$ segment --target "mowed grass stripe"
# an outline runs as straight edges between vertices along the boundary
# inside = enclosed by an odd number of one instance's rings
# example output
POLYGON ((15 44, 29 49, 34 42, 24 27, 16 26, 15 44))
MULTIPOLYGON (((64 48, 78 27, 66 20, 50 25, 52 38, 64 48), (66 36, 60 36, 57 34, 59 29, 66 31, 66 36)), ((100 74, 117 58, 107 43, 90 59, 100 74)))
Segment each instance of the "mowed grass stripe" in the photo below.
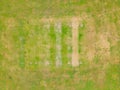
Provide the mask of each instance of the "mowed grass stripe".
POLYGON ((46 54, 45 63, 44 61, 45 66, 49 66, 50 64, 50 23, 51 22, 48 21, 44 22, 44 28, 45 34, 44 32, 45 36, 45 39, 44 39, 46 43, 46 46, 45 44, 46 47, 45 46, 46 49, 46 54))
POLYGON ((18 26, 17 26, 19 38, 18 37, 19 43, 19 65, 21 68, 25 68, 25 52, 24 54, 25 50, 24 52, 25 48, 24 46, 26 41, 25 39, 26 37, 25 33, 24 29, 25 31, 24 26, 25 22, 21 21, 19 21, 18 24, 18 26))
POLYGON ((62 25, 62 37, 61 35, 62 39, 62 44, 61 42, 62 46, 62 52, 61 50, 62 54, 62 57, 63 67, 66 66, 64 67, 68 66, 69 63, 70 65, 71 61, 71 54, 72 56, 71 52, 72 53, 71 49, 72 51, 71 38, 72 38, 71 33, 71 28, 70 23, 66 22, 63 22, 62 25))
POLYGON ((56 66, 55 64, 56 62, 56 34, 54 28, 54 23, 51 23, 50 30, 50 60, 51 66, 52 68, 56 66))

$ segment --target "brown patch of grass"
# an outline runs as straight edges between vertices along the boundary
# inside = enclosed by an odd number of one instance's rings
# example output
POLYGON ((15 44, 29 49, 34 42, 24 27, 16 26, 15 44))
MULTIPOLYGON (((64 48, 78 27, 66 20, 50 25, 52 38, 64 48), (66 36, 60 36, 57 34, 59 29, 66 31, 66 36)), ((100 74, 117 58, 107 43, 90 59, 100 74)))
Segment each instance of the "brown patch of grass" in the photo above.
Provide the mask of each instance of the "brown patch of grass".
POLYGON ((93 60, 94 57, 96 52, 95 49, 96 35, 95 27, 95 23, 93 18, 88 18, 90 19, 87 19, 86 29, 83 44, 85 48, 85 52, 86 50, 88 60, 91 60, 89 61, 93 60))

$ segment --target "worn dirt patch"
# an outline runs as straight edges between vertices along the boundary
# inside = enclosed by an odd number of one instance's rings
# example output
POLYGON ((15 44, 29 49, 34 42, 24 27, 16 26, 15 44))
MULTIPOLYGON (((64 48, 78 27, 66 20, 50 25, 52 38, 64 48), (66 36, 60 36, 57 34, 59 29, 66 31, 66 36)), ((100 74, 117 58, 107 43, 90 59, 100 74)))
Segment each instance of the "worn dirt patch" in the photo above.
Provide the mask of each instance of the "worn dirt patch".
POLYGON ((5 24, 7 28, 8 29, 12 30, 16 25, 17 24, 15 19, 13 18, 8 18, 5 22, 5 24))
POLYGON ((96 35, 98 35, 98 41, 96 45, 98 49, 98 52, 96 52, 104 58, 108 58, 110 55, 110 44, 108 40, 108 36, 104 33, 100 33, 96 35))
POLYGON ((85 20, 87 20, 85 27, 86 25, 86 28, 84 36, 84 40, 81 42, 83 42, 84 50, 83 52, 86 52, 84 53, 89 61, 92 61, 96 53, 96 49, 95 51, 96 47, 95 45, 96 41, 96 35, 95 26, 95 22, 93 18, 91 16, 90 18, 85 20))

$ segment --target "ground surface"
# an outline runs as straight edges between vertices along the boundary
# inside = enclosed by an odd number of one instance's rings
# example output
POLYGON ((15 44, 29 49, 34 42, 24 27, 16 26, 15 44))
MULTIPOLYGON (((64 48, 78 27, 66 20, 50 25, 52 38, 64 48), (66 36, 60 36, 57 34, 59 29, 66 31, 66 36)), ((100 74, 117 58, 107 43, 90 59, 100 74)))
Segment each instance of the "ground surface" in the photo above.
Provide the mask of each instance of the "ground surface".
POLYGON ((118 0, 71 0, 0 0, 0 90, 120 90, 120 16, 120 1, 118 0))

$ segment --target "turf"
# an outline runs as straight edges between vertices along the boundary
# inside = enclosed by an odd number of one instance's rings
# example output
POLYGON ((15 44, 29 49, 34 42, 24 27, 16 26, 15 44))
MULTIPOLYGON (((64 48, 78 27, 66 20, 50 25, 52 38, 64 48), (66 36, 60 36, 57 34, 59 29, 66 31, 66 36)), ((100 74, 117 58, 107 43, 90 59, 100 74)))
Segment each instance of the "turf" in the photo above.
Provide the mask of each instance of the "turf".
POLYGON ((103 1, 97 0, 38 0, 1 0, 0 3, 0 90, 120 90, 120 26, 119 28, 120 21, 120 17, 119 19, 120 13, 120 0, 101 0, 103 1), (80 17, 81 19, 80 24, 78 28, 79 32, 79 39, 78 37, 79 45, 79 59, 80 65, 77 67, 72 67, 71 64, 72 44, 71 45, 72 34, 71 19, 74 17, 80 17), (57 51, 56 46, 56 40, 55 23, 61 20, 61 26, 62 30, 61 35, 61 44, 62 66, 56 68, 56 55, 57 51), (50 19, 54 19, 48 23, 50 26, 47 31, 46 26, 45 18, 50 19), (92 58, 92 53, 93 48, 95 52, 92 58), (100 40, 103 35, 104 39, 100 40), (105 42, 105 45, 101 44, 105 42), (106 44, 109 43, 110 45, 106 44))

